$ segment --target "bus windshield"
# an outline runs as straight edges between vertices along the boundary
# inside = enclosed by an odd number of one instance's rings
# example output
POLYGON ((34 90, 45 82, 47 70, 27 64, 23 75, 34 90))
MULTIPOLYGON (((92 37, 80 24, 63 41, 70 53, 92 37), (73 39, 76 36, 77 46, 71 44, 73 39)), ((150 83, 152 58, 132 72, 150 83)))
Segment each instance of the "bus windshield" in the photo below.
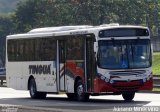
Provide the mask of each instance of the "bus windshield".
POLYGON ((133 40, 100 40, 99 42, 98 59, 98 65, 100 68, 113 69, 127 69, 142 68, 146 68, 151 66, 151 56, 150 41, 147 39, 139 40, 141 39, 137 39, 133 40))

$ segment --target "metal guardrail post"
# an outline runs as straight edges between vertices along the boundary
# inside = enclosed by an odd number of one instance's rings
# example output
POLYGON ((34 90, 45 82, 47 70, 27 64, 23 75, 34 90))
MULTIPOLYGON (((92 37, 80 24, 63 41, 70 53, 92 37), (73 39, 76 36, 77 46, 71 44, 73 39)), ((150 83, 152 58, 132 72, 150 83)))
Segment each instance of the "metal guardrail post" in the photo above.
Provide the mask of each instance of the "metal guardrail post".
POLYGON ((1 79, 1 85, 3 85, 3 79, 1 79))
POLYGON ((4 84, 4 80, 6 80, 6 75, 0 75, 0 82, 1 80, 0 85, 3 85, 4 84))
POLYGON ((153 86, 157 88, 160 88, 160 77, 158 77, 154 76, 153 79, 153 86))

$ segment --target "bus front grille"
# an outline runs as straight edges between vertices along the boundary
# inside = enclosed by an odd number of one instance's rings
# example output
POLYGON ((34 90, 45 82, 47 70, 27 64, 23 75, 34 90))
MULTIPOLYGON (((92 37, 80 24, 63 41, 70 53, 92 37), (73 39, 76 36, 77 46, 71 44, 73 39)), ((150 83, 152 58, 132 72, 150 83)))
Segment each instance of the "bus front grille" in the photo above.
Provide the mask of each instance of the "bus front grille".
POLYGON ((117 75, 121 76, 134 75, 144 74, 146 71, 144 70, 129 70, 125 71, 112 71, 109 73, 112 77, 113 74, 114 76, 117 75))
POLYGON ((143 84, 141 80, 137 80, 129 82, 123 81, 115 81, 117 82, 112 85, 113 87, 114 88, 115 88, 121 91, 135 91, 139 89, 143 84))

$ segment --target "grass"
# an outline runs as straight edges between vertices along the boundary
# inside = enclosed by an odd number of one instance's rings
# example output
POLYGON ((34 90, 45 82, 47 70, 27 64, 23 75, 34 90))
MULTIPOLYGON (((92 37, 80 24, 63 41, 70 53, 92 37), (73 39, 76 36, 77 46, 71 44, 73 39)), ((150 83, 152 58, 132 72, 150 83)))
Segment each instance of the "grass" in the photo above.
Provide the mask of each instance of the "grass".
POLYGON ((155 52, 153 53, 152 62, 152 67, 153 75, 156 76, 160 76, 160 52, 155 52))

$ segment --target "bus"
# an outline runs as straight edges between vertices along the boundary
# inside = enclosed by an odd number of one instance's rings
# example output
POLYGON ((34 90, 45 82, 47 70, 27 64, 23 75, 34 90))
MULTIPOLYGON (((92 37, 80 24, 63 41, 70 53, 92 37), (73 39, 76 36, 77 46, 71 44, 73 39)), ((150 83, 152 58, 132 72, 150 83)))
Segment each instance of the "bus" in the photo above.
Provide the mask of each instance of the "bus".
POLYGON ((65 93, 70 99, 74 99, 79 101, 83 101, 88 100, 90 95, 121 95, 125 101, 129 101, 133 100, 136 92, 141 91, 148 90, 152 90, 153 86, 151 64, 152 66, 152 52, 151 47, 150 32, 147 27, 130 25, 108 24, 97 26, 82 25, 72 26, 63 26, 53 27, 37 28, 23 34, 19 34, 11 35, 7 36, 6 43, 6 68, 7 86, 14 89, 21 90, 29 90, 30 95, 32 99, 39 98, 46 98, 46 95, 54 93, 55 94, 65 93))

